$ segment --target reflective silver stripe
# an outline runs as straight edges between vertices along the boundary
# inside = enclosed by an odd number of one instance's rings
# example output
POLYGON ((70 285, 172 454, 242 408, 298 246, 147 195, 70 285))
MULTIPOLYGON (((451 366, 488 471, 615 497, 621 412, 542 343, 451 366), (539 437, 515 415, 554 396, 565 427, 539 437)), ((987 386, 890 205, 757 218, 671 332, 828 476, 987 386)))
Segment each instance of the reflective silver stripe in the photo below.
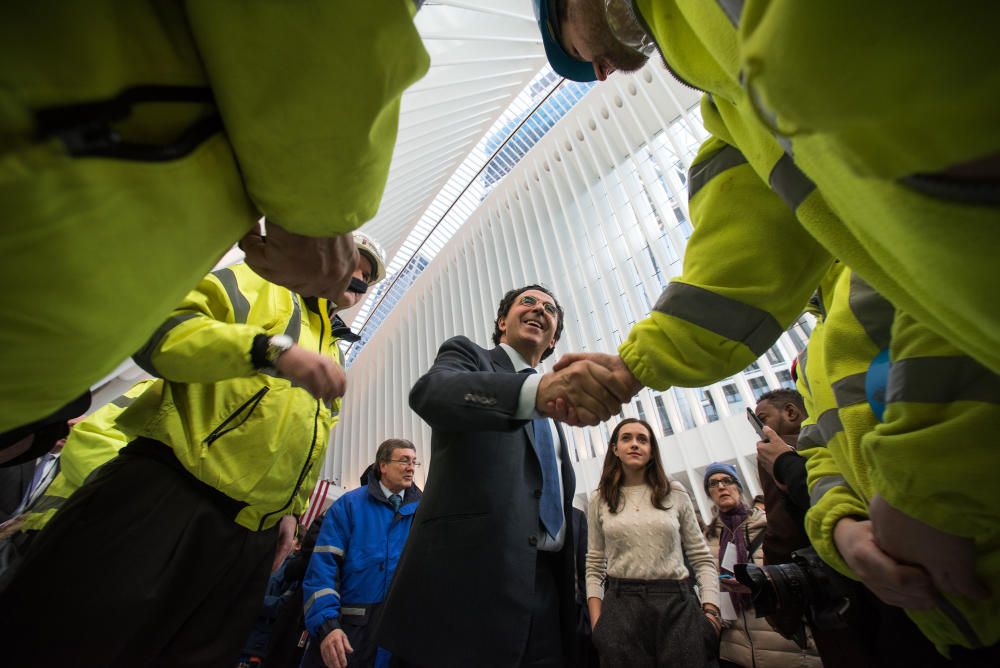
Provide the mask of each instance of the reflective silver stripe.
POLYGON ((317 599, 324 596, 333 595, 339 600, 340 596, 338 592, 332 589, 326 588, 315 591, 304 604, 304 608, 303 612, 307 613, 317 599))
POLYGON ((729 20, 734 27, 738 28, 744 5, 744 0, 717 0, 718 4, 729 20))
POLYGON ((326 545, 316 546, 313 553, 331 553, 341 557, 345 555, 343 549, 334 546, 326 545))
POLYGON ((838 407, 844 407, 867 402, 867 396, 865 390, 865 384, 866 372, 863 372, 842 378, 832 384, 832 387, 838 407))
POLYGON ((893 306, 856 273, 852 272, 850 281, 849 304, 854 316, 862 326, 869 337, 880 351, 888 346, 891 340, 891 328, 895 312, 893 306))
POLYGON ((783 330, 777 321, 770 313, 723 296, 702 288, 675 281, 668 285, 654 307, 656 311, 682 319, 728 339, 743 343, 758 357, 764 354, 782 334, 783 330))
POLYGON ((246 324, 250 308, 250 304, 239 288, 235 273, 229 268, 224 268, 212 272, 224 287, 228 298, 233 308, 234 314, 235 322, 239 324, 246 324))
POLYGON ((975 401, 996 404, 1000 404, 1000 377, 969 357, 961 356, 911 358, 897 361, 892 364, 886 394, 886 402, 947 403, 958 401, 975 401))
POLYGON ((747 163, 746 159, 740 151, 734 147, 727 145, 706 159, 690 168, 688 183, 688 200, 692 200, 698 192, 714 178, 723 172, 734 167, 747 163))
POLYGON ((342 607, 340 612, 342 616, 365 616, 366 612, 366 608, 350 607, 342 607))
POLYGON ((817 424, 808 424, 801 428, 796 444, 796 449, 801 450, 816 447, 824 447, 826 444, 822 437, 821 430, 817 424))
POLYGON ((126 408, 134 401, 134 397, 130 397, 126 395, 121 395, 113 399, 111 403, 121 408, 126 408))
POLYGON ((137 365, 145 371, 157 377, 162 377, 155 368, 151 359, 153 354, 158 348, 164 337, 174 328, 184 322, 198 316, 192 312, 169 317, 154 333, 143 347, 133 355, 133 359, 137 365))
POLYGON ((836 434, 842 432, 844 428, 840 419, 838 409, 834 408, 828 410, 821 414, 817 420, 817 424, 823 437, 824 444, 828 444, 836 434))
POLYGON ((299 297, 295 293, 290 291, 293 304, 293 311, 288 324, 285 329, 284 334, 290 337, 294 342, 298 342, 301 329, 301 308, 299 302, 299 297))
POLYGON ((803 382, 807 391, 811 394, 811 387, 809 381, 807 370, 808 348, 808 344, 800 353, 798 357, 798 364, 797 375, 803 382))
POLYGON ((815 184, 799 170, 790 156, 785 154, 776 163, 769 177, 769 183, 772 188, 794 212, 799 206, 815 189, 815 184))
POLYGON ((822 476, 817 483, 812 488, 810 492, 810 505, 815 506, 825 494, 835 487, 841 486, 850 489, 846 479, 838 475, 822 476))

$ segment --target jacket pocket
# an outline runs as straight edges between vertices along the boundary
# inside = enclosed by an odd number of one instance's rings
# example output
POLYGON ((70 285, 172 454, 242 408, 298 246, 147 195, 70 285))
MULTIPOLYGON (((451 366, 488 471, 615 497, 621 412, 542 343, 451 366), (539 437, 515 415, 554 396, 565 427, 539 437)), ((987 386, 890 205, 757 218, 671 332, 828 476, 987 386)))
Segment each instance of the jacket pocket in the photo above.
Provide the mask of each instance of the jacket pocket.
POLYGON ((244 424, 250 417, 270 388, 265 386, 259 390, 231 414, 208 435, 204 440, 205 446, 210 446, 221 437, 244 424))

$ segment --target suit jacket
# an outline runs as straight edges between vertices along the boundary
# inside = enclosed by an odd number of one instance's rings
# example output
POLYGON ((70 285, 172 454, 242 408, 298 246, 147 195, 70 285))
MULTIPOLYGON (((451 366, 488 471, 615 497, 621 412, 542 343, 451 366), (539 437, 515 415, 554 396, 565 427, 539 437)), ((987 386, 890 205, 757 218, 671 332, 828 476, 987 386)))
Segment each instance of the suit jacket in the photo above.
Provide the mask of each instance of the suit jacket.
MULTIPOLYGON (((534 593, 542 473, 533 445, 532 422, 514 418, 524 374, 516 374, 504 349, 485 350, 461 335, 443 343, 432 368, 415 384, 410 394, 410 405, 432 428, 432 460, 424 494, 388 596, 379 632, 380 644, 408 662, 435 668, 478 666, 517 666, 527 643, 531 613, 529 603, 534 593)), ((573 536, 570 516, 576 480, 565 439, 559 430, 566 532, 564 546, 559 555, 559 602, 564 651, 569 658, 575 625, 573 536)))

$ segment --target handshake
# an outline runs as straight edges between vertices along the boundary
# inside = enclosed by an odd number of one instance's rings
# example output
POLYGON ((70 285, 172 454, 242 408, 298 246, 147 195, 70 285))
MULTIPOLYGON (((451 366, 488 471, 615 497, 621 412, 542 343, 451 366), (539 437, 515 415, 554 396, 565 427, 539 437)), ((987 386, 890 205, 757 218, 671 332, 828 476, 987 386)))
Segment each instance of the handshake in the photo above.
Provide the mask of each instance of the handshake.
POLYGON ((620 412, 623 404, 630 400, 643 387, 619 356, 600 353, 573 353, 562 356, 552 371, 543 375, 539 383, 535 408, 544 415, 573 426, 594 426, 620 412))

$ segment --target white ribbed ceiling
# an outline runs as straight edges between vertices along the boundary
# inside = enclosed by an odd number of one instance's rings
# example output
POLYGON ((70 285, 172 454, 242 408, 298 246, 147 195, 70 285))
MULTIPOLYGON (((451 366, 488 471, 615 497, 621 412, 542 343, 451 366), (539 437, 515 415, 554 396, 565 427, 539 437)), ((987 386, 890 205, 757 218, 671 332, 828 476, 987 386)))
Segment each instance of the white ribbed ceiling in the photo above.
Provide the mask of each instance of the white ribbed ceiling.
POLYGON ((407 233, 419 220, 434 198, 465 158, 514 99, 546 63, 530 0, 446 0, 425 3, 415 20, 431 58, 430 72, 403 95, 398 138, 387 185, 378 214, 362 228, 384 247, 391 262, 407 233))

